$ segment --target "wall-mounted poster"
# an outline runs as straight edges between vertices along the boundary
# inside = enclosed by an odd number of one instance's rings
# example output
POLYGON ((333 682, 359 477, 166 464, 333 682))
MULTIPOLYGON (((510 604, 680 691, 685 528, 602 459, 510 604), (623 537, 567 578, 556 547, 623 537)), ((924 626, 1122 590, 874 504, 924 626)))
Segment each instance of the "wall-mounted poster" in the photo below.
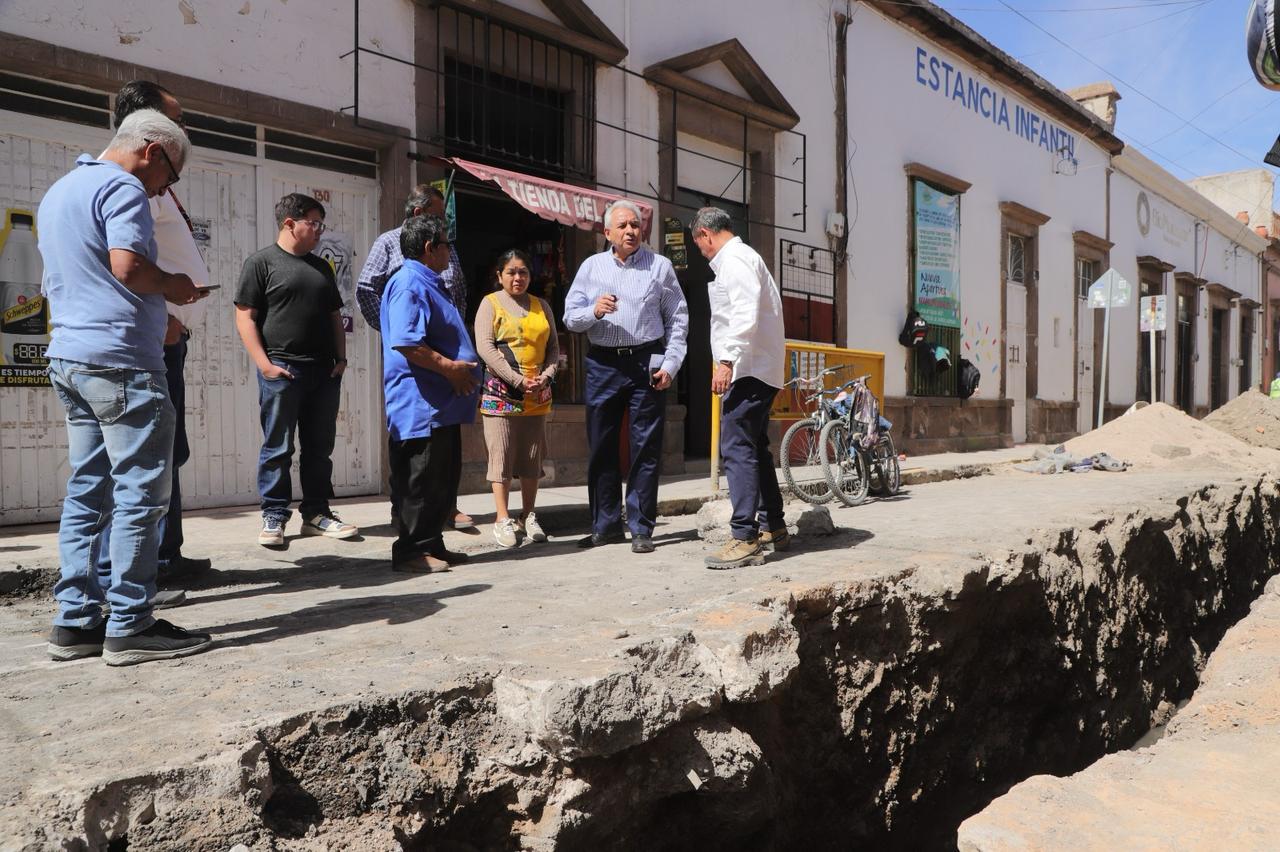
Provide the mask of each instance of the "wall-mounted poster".
POLYGON ((27 210, 7 209, 0 232, 0 386, 49 386, 45 371, 48 361, 46 354, 50 340, 48 305, 41 291, 42 261, 37 245, 34 214, 27 210))
POLYGON ((918 179, 914 184, 914 246, 915 308, 930 325, 960 328, 959 258, 960 232, 960 195, 942 191, 918 179))
POLYGON ((343 303, 341 314, 345 331, 349 334, 354 333, 354 322, 355 298, 352 268, 354 254, 351 236, 335 230, 326 230, 321 237, 320 243, 313 253, 327 262, 332 268, 343 303))

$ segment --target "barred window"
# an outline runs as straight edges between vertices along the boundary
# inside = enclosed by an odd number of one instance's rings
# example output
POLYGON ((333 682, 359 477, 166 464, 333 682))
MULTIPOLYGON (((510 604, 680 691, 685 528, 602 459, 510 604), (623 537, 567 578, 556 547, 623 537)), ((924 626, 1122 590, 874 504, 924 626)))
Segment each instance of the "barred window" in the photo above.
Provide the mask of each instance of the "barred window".
POLYGON ((1008 255, 1007 259, 1008 281, 1021 284, 1026 284, 1025 274, 1026 238, 1019 235, 1008 234, 1008 255))

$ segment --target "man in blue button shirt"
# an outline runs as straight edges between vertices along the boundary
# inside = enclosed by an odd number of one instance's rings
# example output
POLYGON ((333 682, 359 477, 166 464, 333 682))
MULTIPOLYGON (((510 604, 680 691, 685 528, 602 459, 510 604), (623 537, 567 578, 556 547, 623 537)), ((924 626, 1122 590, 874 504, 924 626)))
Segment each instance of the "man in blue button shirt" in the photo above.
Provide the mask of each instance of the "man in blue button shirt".
POLYGON ((190 632, 153 617, 161 520, 169 507, 175 413, 167 388, 163 347, 167 325, 166 301, 186 305, 206 295, 184 274, 168 274, 155 265, 154 224, 148 201, 176 183, 191 147, 180 127, 156 110, 139 110, 128 116, 99 160, 82 154, 74 170, 55 183, 45 195, 38 212, 39 247, 44 261, 43 288, 50 301, 52 331, 48 349, 50 381, 66 410, 70 475, 59 528, 61 576, 54 590, 59 609, 47 649, 55 661, 102 655, 108 665, 124 665, 197 653, 211 645, 210 635, 190 632), (106 524, 111 524, 109 588, 104 589, 95 570, 106 524))
POLYGON ((465 561, 465 555, 445 549, 442 532, 456 502, 462 462, 461 425, 474 422, 478 404, 479 360, 461 314, 454 305, 440 275, 450 264, 450 245, 444 220, 434 216, 414 216, 403 222, 399 241, 404 263, 387 282, 380 313, 392 491, 400 497, 397 507, 399 534, 391 552, 394 570, 427 573, 449 571, 451 566, 465 561))
POLYGON ((583 548, 624 541, 621 523, 620 431, 624 412, 629 413, 631 465, 627 485, 627 518, 632 532, 631 549, 637 553, 653 552, 652 532, 656 522, 658 481, 665 419, 665 390, 670 386, 685 357, 688 320, 687 305, 671 263, 641 243, 641 213, 634 203, 622 199, 608 206, 603 217, 609 249, 584 260, 566 297, 564 323, 570 331, 585 332, 591 344, 586 356, 586 409, 589 446, 588 489, 593 532, 577 544, 583 548))

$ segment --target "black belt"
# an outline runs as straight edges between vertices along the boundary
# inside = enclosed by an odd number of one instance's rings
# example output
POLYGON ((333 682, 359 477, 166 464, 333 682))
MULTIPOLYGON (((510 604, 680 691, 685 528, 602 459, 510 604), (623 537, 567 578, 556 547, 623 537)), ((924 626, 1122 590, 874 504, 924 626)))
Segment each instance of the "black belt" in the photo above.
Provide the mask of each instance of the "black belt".
POLYGON ((588 354, 601 354, 619 356, 626 356, 650 353, 660 351, 665 347, 662 338, 641 344, 625 347, 611 347, 593 344, 590 346, 588 354))

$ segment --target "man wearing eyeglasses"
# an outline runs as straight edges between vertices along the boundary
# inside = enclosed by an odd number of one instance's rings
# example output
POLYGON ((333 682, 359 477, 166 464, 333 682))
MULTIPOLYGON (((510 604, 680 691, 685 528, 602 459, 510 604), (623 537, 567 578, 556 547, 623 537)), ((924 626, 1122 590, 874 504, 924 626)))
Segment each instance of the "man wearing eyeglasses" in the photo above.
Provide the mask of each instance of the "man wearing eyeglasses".
POLYGON ((331 267, 313 253, 325 229, 325 208, 311 196, 293 192, 279 200, 274 210, 279 230, 277 241, 246 259, 235 298, 237 331, 258 372, 261 423, 264 439, 260 455, 258 480, 263 524, 257 543, 269 547, 282 546, 292 501, 291 470, 295 431, 300 450, 302 534, 349 540, 360 530, 340 520, 329 507, 333 496, 331 455, 335 444, 341 380, 346 366, 346 337, 340 312, 343 304, 331 267))
MULTIPOLYGON (((202 299, 186 305, 166 303, 168 314, 164 346, 165 379, 176 416, 173 447, 171 495, 168 511, 159 523, 160 539, 158 562, 160 582, 169 576, 207 569, 211 565, 208 559, 188 559, 183 554, 182 502, 179 469, 189 458, 190 452, 185 423, 185 391, 184 370, 191 330, 202 322, 207 303, 202 299)), ((193 237, 191 221, 172 190, 180 175, 164 149, 159 148, 161 160, 168 174, 167 184, 149 202, 157 253, 156 265, 167 272, 186 274, 200 287, 210 283, 210 274, 193 237)), ((184 127, 182 105, 167 89, 152 81, 136 80, 125 84, 116 94, 114 118, 118 128, 129 115, 143 109, 152 109, 160 112, 180 127, 184 127)), ((99 575, 104 586, 109 583, 111 572, 110 549, 110 525, 104 529, 99 549, 99 575)), ((156 608, 173 607, 185 602, 185 593, 182 589, 157 590, 152 602, 156 608)))
POLYGON ((61 575, 54 592, 59 607, 47 648, 54 661, 102 655, 108 665, 124 665, 189 655, 208 648, 210 635, 190 632, 153 617, 160 521, 169 507, 175 411, 166 388, 163 349, 167 319, 166 303, 188 304, 207 295, 185 274, 168 273, 156 265, 157 252, 149 201, 170 186, 189 156, 190 144, 182 130, 160 112, 143 108, 122 120, 109 147, 97 158, 82 154, 73 170, 48 189, 38 211, 39 248, 44 262, 42 287, 50 302, 49 378, 66 411, 70 474, 58 532, 61 575), (106 525, 110 525, 111 572, 103 579, 97 571, 106 525))
POLYGON ((480 363, 464 320, 449 295, 441 273, 448 267, 451 249, 444 220, 434 216, 417 216, 406 219, 399 235, 403 262, 387 283, 379 313, 383 352, 383 373, 389 437, 389 460, 393 490, 399 497, 394 506, 398 535, 391 552, 394 571, 430 573, 446 571, 465 560, 465 555, 445 549, 442 532, 455 504, 462 466, 461 426, 475 422, 480 363))

